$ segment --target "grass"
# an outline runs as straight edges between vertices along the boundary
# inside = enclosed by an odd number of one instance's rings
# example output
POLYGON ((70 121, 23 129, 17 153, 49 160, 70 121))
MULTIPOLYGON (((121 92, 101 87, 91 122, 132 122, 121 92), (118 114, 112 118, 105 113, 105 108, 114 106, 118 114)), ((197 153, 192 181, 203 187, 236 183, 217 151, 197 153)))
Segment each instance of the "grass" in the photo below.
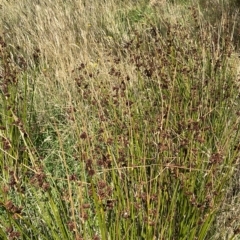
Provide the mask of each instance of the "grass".
POLYGON ((204 10, 204 1, 199 6, 193 1, 175 2, 122 1, 118 3, 108 0, 103 4, 89 1, 85 2, 56 0, 39 2, 25 0, 20 2, 10 1, 1 3, 0 76, 1 91, 0 142, 1 185, 0 192, 0 239, 205 239, 238 239, 239 235, 239 107, 238 58, 237 22, 238 12, 232 10, 224 0, 215 13, 222 21, 214 21, 214 12, 204 10))

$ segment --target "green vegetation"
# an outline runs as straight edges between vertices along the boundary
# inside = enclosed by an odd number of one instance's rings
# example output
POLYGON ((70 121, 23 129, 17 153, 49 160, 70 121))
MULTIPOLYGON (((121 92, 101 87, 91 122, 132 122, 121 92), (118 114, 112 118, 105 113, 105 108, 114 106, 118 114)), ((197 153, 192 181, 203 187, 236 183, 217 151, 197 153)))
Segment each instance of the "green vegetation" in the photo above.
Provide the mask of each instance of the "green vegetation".
POLYGON ((239 154, 240 146, 239 111, 239 68, 238 51, 239 17, 236 0, 234 10, 228 1, 214 1, 210 4, 205 1, 107 1, 24 0, 20 1, 3 1, 0 5, 0 90, 0 239, 85 239, 124 239, 128 240, 143 239, 180 240, 238 239, 240 231, 239 154))

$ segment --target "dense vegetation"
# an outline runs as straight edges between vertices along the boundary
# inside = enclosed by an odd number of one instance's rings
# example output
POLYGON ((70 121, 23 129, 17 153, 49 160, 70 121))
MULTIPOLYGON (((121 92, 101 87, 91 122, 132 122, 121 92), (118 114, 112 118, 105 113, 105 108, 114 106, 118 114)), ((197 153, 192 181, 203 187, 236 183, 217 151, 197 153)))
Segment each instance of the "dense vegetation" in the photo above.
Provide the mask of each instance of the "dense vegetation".
POLYGON ((239 115, 239 66, 238 51, 240 27, 238 1, 123 1, 34 0, 8 1, 3 0, 0 5, 0 95, 0 239, 104 239, 165 239, 169 240, 220 239, 238 239, 240 233, 239 152, 240 148, 239 115))

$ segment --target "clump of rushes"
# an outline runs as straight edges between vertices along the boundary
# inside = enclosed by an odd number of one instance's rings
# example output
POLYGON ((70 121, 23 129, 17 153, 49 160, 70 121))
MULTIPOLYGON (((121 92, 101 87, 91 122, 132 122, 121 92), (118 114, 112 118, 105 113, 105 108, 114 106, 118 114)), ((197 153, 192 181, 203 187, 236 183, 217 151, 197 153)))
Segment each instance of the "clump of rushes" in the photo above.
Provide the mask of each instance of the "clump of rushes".
POLYGON ((23 207, 21 206, 17 196, 25 193, 24 181, 26 170, 25 166, 30 165, 33 160, 33 155, 28 136, 28 98, 27 79, 25 75, 26 67, 26 61, 21 57, 18 58, 18 64, 14 61, 10 46, 5 41, 4 36, 0 36, 0 96, 0 109, 0 156, 1 182, 0 186, 1 226, 5 228, 6 234, 2 235, 11 239, 18 239, 21 235, 21 230, 15 229, 11 223, 13 221, 19 221, 22 217, 23 207), (13 198, 18 203, 13 202, 13 198))
POLYGON ((11 54, 10 47, 5 42, 2 36, 0 38, 0 58, 1 80, 0 85, 1 91, 0 108, 1 106, 0 127, 0 133, 1 143, 0 141, 1 151, 0 155, 1 161, 1 171, 3 179, 9 180, 11 186, 19 182, 19 172, 22 164, 27 164, 30 160, 28 157, 26 145, 24 143, 28 137, 27 130, 26 128, 28 119, 27 112, 27 83, 24 74, 26 63, 23 58, 19 58, 19 66, 15 63, 11 54))
MULTIPOLYGON (((234 51, 231 32, 220 24, 217 28, 200 19, 197 8, 188 8, 192 15, 190 27, 142 14, 138 17, 138 11, 129 11, 124 17, 134 14, 134 18, 126 32, 127 38, 116 38, 114 44, 99 30, 100 26, 104 26, 104 17, 96 34, 90 30, 86 35, 81 46, 90 42, 96 49, 89 46, 83 49, 93 58, 80 61, 68 76, 67 82, 61 81, 53 73, 51 62, 45 62, 41 52, 44 47, 40 45, 34 56, 28 56, 31 67, 21 57, 22 64, 16 64, 16 51, 12 55, 9 46, 1 38, 1 110, 0 123, 1 127, 0 160, 1 167, 0 210, 0 236, 4 239, 180 239, 214 239, 216 228, 215 222, 229 182, 239 157, 239 93, 228 61, 234 51), (60 107, 60 114, 53 111, 46 114, 36 110, 36 118, 31 118, 33 110, 28 94, 28 76, 37 76, 41 74, 52 78, 51 89, 56 88, 55 95, 65 96, 69 101, 60 107), (32 128, 29 118, 35 121, 37 128, 32 128), (49 119, 43 119, 49 115, 49 119)), ((72 5, 61 2, 57 5, 36 5, 36 20, 43 19, 45 10, 56 11, 56 18, 46 18, 56 31, 60 21, 75 9, 80 8, 80 4, 74 1, 72 5), (59 6, 67 11, 57 11, 59 6)), ((58 55, 58 59, 68 59, 62 66, 72 61, 74 55, 68 58, 66 51, 63 56, 58 55)), ((81 9, 93 13, 96 9, 86 3, 81 9)), ((48 90, 47 85, 37 85, 37 94, 48 90)), ((39 34, 48 24, 39 23, 42 27, 32 30, 39 34)), ((76 38, 76 46, 80 41, 80 37, 70 36, 72 41, 76 38)), ((124 28, 128 28, 129 19, 124 19, 124 28)), ((72 22, 67 22, 66 28, 71 30, 72 22)), ((238 231, 237 227, 231 237, 237 236, 238 231)), ((74 34, 79 24, 74 23, 74 34)), ((113 9, 114 4, 109 0, 109 6, 113 9)), ((50 39, 52 31, 46 31, 50 39)), ((41 102, 48 106, 43 98, 41 102)), ((31 34, 32 39, 38 34, 31 34)), ((149 13, 154 14, 154 8, 149 13)))
POLYGON ((212 27, 208 24, 198 25, 196 9, 192 8, 194 24, 192 33, 179 24, 173 25, 165 23, 168 27, 166 37, 163 38, 159 29, 151 25, 147 31, 135 32, 130 40, 121 47, 117 56, 113 55, 108 74, 114 84, 111 89, 102 81, 98 81, 101 73, 89 74, 85 69, 85 63, 78 68, 79 74, 75 79, 77 88, 81 94, 82 100, 92 108, 92 118, 98 118, 99 126, 96 131, 99 135, 89 138, 88 146, 91 150, 92 160, 86 160, 86 168, 91 186, 88 192, 93 202, 93 212, 97 215, 96 223, 104 240, 109 237, 133 239, 137 237, 141 239, 209 239, 214 220, 225 193, 225 188, 238 158, 238 151, 236 151, 237 138, 239 134, 236 104, 237 89, 233 76, 228 68, 228 60, 233 50, 231 35, 227 32, 217 39, 212 27), (119 60, 133 67, 135 77, 130 77, 120 70, 119 60), (101 182, 105 179, 112 189, 106 195, 105 190, 99 191, 98 187, 101 182), (110 210, 105 206, 111 205, 110 210), (92 86, 88 83, 90 78, 92 86))

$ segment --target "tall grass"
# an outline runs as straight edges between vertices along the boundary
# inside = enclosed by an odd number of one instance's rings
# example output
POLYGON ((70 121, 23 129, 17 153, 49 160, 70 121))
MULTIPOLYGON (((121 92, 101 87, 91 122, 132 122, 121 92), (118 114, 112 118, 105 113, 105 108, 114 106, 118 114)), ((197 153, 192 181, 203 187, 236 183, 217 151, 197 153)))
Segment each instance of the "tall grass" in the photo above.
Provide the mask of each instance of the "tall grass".
MULTIPOLYGON (((230 191, 230 185, 237 187, 234 173, 239 165, 239 89, 237 81, 237 61, 235 55, 234 27, 224 24, 226 15, 222 15, 219 24, 207 21, 200 8, 196 7, 193 2, 184 5, 143 1, 123 1, 116 3, 110 0, 103 3, 92 1, 35 1, 26 0, 19 2, 4 2, 2 6, 1 27, 2 27, 0 64, 1 74, 1 132, 0 155, 1 159, 0 220, 0 235, 2 239, 218 239, 236 239, 239 235, 239 226, 236 220, 230 225, 222 226, 228 216, 221 213, 231 194, 232 198, 239 198, 239 190, 230 191)), ((237 199, 233 206, 238 212, 237 199)), ((231 15, 233 22, 236 15, 231 15)))

